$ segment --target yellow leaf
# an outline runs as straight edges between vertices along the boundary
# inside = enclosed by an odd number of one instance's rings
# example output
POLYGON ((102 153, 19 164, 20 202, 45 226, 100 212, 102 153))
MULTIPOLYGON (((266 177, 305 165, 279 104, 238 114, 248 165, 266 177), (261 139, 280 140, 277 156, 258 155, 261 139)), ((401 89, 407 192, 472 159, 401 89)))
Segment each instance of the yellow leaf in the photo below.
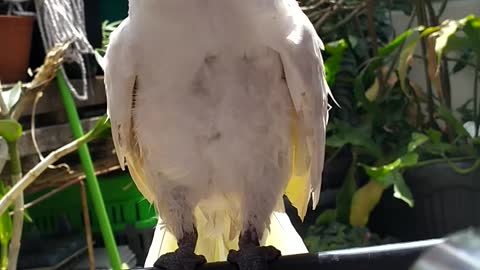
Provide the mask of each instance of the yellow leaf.
POLYGON ((363 227, 367 224, 371 212, 378 203, 383 193, 384 186, 374 180, 370 180, 367 184, 358 189, 353 196, 351 205, 350 220, 350 224, 353 226, 363 227))
POLYGON ((376 100, 377 97, 379 92, 379 81, 377 77, 372 85, 365 93, 366 98, 370 101, 372 101, 376 100))
POLYGON ((441 83, 439 73, 439 63, 435 49, 436 45, 436 38, 431 36, 427 39, 427 58, 428 74, 430 81, 431 81, 434 88, 437 96, 440 100, 444 101, 444 100, 441 83))
POLYGON ((398 70, 401 87, 402 91, 407 95, 408 95, 406 83, 407 73, 409 65, 409 63, 413 56, 414 51, 416 47, 416 45, 419 39, 414 39, 416 40, 413 40, 404 48, 400 54, 398 70))

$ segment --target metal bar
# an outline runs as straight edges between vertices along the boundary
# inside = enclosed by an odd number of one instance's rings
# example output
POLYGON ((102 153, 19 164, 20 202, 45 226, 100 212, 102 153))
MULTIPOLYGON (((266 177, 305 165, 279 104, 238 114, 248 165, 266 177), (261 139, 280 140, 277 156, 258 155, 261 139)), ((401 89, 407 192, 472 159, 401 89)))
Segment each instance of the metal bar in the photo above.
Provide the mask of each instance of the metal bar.
MULTIPOLYGON (((357 248, 333 251, 322 252, 315 254, 303 254, 283 256, 269 265, 269 270, 289 270, 293 269, 310 270, 383 270, 407 270, 427 248, 443 243, 444 239, 431 240, 403 243, 384 245, 372 247, 357 248)), ((196 269, 199 270, 239 270, 236 266, 227 262, 216 262, 206 264, 196 269)), ((157 270, 156 268, 146 268, 142 270, 157 270)), ((136 270, 141 270, 143 269, 136 268, 136 270)))

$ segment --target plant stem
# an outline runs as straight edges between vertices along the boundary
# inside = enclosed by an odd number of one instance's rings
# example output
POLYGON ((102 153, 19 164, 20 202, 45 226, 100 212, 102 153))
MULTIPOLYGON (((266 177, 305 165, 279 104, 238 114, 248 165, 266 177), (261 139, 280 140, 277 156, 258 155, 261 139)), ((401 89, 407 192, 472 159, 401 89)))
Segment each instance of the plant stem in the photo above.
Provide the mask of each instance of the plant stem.
POLYGON ((469 168, 461 168, 459 167, 450 160, 452 159, 446 159, 449 166, 457 173, 462 175, 466 175, 471 173, 475 171, 479 168, 480 168, 480 159, 477 159, 473 165, 469 168))
MULTIPOLYGON (((8 116, 8 109, 4 100, 3 99, 2 95, 0 95, 0 116, 5 117, 7 114, 8 116)), ((0 83, 0 94, 3 91, 1 81, 0 83)))
POLYGON ((479 133, 479 121, 480 116, 478 110, 479 110, 478 105, 478 88, 480 63, 480 59, 477 59, 477 62, 475 68, 475 75, 473 93, 474 118, 475 126, 475 137, 478 137, 479 133))
POLYGON ((462 157, 446 159, 445 158, 428 160, 419 162, 416 164, 412 166, 410 166, 410 168, 414 168, 427 166, 437 164, 445 163, 449 161, 452 162, 457 162, 473 160, 477 159, 477 157, 473 156, 469 156, 471 157, 462 157))
MULTIPOLYGON (((393 60, 390 64, 388 71, 385 77, 385 80, 388 81, 395 69, 396 68, 399 57, 404 47, 406 42, 404 41, 395 53, 393 60)), ((412 13, 412 14, 409 19, 408 26, 407 24, 406 30, 410 29, 412 26, 413 22, 415 18, 415 9, 412 13)), ((382 98, 384 99, 389 95, 386 92, 382 98)), ((417 106, 420 106, 420 104, 418 104, 418 99, 415 100, 417 106)))
MULTIPOLYGON (((451 107, 451 88, 448 63, 444 56, 442 56, 440 66, 439 71, 441 78, 441 90, 443 95, 445 99, 445 104, 449 110, 451 107)), ((431 0, 426 0, 426 6, 428 10, 430 21, 429 26, 436 26, 440 25, 440 17, 444 10, 447 4, 445 0, 444 1, 438 14, 436 14, 431 0)))
POLYGON ((336 31, 343 26, 348 23, 352 19, 356 16, 362 13, 365 9, 366 5, 362 3, 354 10, 343 19, 339 22, 333 27, 322 32, 321 34, 326 36, 336 31))
MULTIPOLYGON (((367 2, 367 6, 368 28, 368 34, 370 39, 372 51, 372 54, 375 58, 378 54, 378 45, 377 41, 378 39, 375 24, 375 11, 374 0, 368 0, 367 2)), ((381 96, 383 95, 384 83, 383 71, 379 68, 376 75, 378 79, 379 83, 379 95, 381 96)))
POLYGON ((441 7, 440 7, 438 12, 437 14, 437 18, 439 18, 440 20, 440 18, 443 14, 447 6, 448 2, 448 0, 443 0, 441 7))
MULTIPOLYGON (((93 164, 87 144, 79 145, 78 152, 83 170, 85 174, 88 191, 93 204, 94 211, 98 219, 99 225, 111 266, 113 270, 121 270, 121 259, 117 247, 111 225, 104 203, 102 195, 95 172, 93 164)), ((57 71, 57 82, 67 115, 74 138, 79 138, 85 135, 80 123, 80 120, 73 97, 62 73, 57 71)))
POLYGON ((21 168, 20 158, 18 154, 17 143, 15 142, 9 142, 8 144, 8 148, 10 159, 10 168, 11 172, 10 172, 12 176, 19 175, 23 174, 22 173, 21 168))
POLYGON ((8 244, 2 244, 1 247, 1 270, 6 270, 8 266, 8 244))
POLYGON ((52 152, 48 155, 40 162, 36 165, 22 177, 23 178, 11 188, 0 201, 0 215, 4 213, 7 209, 20 194, 44 171, 52 164, 64 156, 73 152, 77 150, 79 146, 92 140, 95 139, 95 133, 89 132, 84 136, 52 152))
MULTIPOLYGON (((24 218, 23 209, 24 203, 23 192, 20 192, 18 196, 15 200, 15 205, 14 210, 12 230, 12 237, 10 242, 10 246, 8 254, 8 270, 15 270, 17 267, 17 263, 20 249, 24 218)), ((10 164, 11 170, 12 184, 14 185, 21 179, 22 175, 22 171, 20 157, 18 151, 17 142, 8 142, 8 149, 10 157, 10 164)))
MULTIPOLYGON (((426 45, 425 38, 421 38, 421 43, 422 55, 425 60, 423 61, 424 65, 424 69, 426 80, 427 91, 428 101, 427 105, 428 111, 429 122, 432 127, 434 124, 434 110, 433 91, 431 82, 428 78, 428 63, 426 57, 427 53, 427 49, 426 45)), ((418 24, 427 27, 429 26, 426 17, 425 6, 424 0, 416 0, 416 7, 418 24)))

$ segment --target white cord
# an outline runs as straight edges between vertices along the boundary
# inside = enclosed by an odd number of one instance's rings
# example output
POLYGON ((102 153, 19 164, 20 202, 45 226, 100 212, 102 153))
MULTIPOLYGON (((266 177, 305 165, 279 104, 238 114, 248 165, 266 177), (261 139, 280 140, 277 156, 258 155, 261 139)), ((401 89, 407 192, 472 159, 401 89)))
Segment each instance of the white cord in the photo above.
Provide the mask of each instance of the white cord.
POLYGON ((87 72, 83 56, 83 54, 90 54, 94 53, 94 49, 89 42, 86 35, 86 31, 84 11, 84 4, 83 0, 34 0, 37 12, 37 18, 42 39, 46 50, 54 46, 59 43, 63 43, 73 39, 74 41, 65 55, 65 61, 71 63, 76 63, 80 68, 82 76, 83 90, 81 94, 76 90, 68 79, 63 66, 61 67, 61 71, 72 93, 77 99, 84 100, 88 99, 88 91, 87 72))

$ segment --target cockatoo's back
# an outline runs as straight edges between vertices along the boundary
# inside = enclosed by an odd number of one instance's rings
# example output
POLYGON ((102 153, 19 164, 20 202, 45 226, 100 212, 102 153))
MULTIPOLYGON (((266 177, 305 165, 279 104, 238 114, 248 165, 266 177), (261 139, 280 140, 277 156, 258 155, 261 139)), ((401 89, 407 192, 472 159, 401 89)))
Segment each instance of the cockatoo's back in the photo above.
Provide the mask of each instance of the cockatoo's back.
POLYGON ((328 90, 324 78, 320 49, 321 42, 294 0, 204 1, 178 0, 131 0, 129 18, 113 33, 107 55, 106 82, 109 114, 112 122, 112 131, 120 163, 125 157, 135 182, 146 198, 156 206, 164 225, 156 235, 162 239, 153 252, 166 253, 177 246, 167 244, 170 232, 178 241, 197 229, 199 239, 196 251, 207 256, 209 260, 224 260, 228 250, 239 248, 236 240, 241 232, 255 232, 260 238, 269 224, 272 211, 276 208, 279 212, 272 216, 272 232, 287 234, 282 240, 269 242, 286 244, 283 253, 306 252, 305 247, 289 222, 281 221, 283 214, 282 196, 285 191, 303 216, 312 190, 318 196, 323 159, 328 90))

